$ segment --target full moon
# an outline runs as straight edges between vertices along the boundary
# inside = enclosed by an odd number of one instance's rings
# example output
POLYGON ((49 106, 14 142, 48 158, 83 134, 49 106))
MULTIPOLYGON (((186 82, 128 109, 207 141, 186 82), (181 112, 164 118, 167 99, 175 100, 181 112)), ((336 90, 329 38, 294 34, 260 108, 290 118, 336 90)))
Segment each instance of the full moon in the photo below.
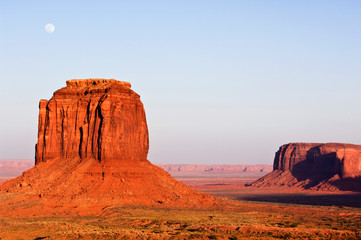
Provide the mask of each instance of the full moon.
POLYGON ((50 24, 46 24, 45 27, 45 31, 48 33, 53 33, 55 30, 55 26, 54 25, 49 23, 50 24))

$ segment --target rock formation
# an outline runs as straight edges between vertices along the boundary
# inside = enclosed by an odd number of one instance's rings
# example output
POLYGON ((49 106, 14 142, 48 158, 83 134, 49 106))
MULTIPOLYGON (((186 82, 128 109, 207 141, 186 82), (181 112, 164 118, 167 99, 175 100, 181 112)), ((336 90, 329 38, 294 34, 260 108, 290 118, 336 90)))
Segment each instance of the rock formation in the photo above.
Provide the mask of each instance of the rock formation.
POLYGON ((204 172, 211 173, 260 173, 266 174, 272 171, 272 165, 204 165, 182 164, 158 164, 157 166, 161 167, 163 169, 168 172, 172 173, 177 172, 196 172, 200 173, 204 172))
POLYGON ((36 146, 35 167, 25 172, 20 177, 3 183, 0 187, 2 193, 32 196, 43 204, 55 201, 59 205, 63 206, 69 204, 78 206, 95 205, 135 205, 187 207, 209 207, 216 203, 215 198, 198 192, 175 180, 162 169, 151 164, 147 159, 149 144, 145 112, 139 95, 130 89, 131 84, 111 79, 87 79, 85 80, 73 80, 67 81, 67 86, 55 92, 50 100, 41 100, 39 106, 39 119, 38 140, 36 146))
POLYGON ((111 165, 117 162, 124 161, 146 161, 149 146, 148 141, 148 133, 144 109, 140 99, 139 95, 130 89, 130 83, 115 80, 95 79, 89 79, 87 80, 73 80, 67 81, 67 87, 61 89, 55 92, 53 97, 49 101, 45 100, 41 100, 39 106, 39 118, 38 141, 36 148, 36 163, 44 162, 50 159, 59 158, 61 159, 78 157, 81 159, 93 158, 106 165, 111 165))
POLYGON ((297 187, 308 189, 329 190, 361 190, 361 145, 357 145, 337 143, 328 143, 324 144, 318 143, 291 143, 281 146, 275 155, 273 172, 254 182, 251 186, 262 187, 280 186, 297 187))

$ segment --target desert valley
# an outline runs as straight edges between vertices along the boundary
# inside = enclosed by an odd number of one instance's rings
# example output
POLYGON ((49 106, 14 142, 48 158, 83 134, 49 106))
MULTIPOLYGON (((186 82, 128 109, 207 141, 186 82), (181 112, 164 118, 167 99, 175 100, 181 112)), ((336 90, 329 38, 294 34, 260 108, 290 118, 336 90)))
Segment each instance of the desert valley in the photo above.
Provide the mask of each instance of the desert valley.
POLYGON ((139 95, 132 90, 130 83, 109 79, 79 79, 66 81, 66 87, 56 90, 50 100, 40 100, 39 109, 38 132, 35 160, 0 160, 0 239, 361 239, 361 146, 341 143, 286 143, 276 151, 273 165, 240 165, 152 164, 147 159, 149 147, 148 127, 144 108, 139 95))

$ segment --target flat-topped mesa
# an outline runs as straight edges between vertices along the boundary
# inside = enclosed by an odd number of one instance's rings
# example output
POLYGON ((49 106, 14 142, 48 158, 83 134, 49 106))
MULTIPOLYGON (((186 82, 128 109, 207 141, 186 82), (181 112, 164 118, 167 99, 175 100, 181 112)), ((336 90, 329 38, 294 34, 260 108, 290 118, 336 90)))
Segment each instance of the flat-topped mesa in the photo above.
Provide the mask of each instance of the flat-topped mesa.
POLYGON ((274 161, 274 170, 288 171, 288 170, 296 174, 313 175, 328 175, 332 176, 337 174, 342 178, 354 177, 361 176, 361 146, 357 145, 340 143, 292 143, 281 146, 276 153, 274 161))
POLYGON ((173 179, 169 173, 150 163, 147 159, 148 147, 148 132, 144 108, 138 94, 131 90, 129 83, 114 80, 96 79, 72 80, 67 82, 67 86, 56 91, 50 100, 40 100, 39 107, 39 118, 38 139, 36 147, 36 166, 19 176, 0 185, 0 194, 14 193, 15 198, 4 197, 9 200, 1 204, 11 216, 15 210, 25 214, 37 211, 38 215, 71 213, 77 215, 104 214, 104 209, 116 209, 120 206, 138 205, 143 206, 156 206, 176 208, 213 208, 219 206, 222 202, 209 195, 197 191, 173 179), (32 199, 31 207, 23 198, 32 199), (25 205, 18 206, 13 204, 18 202, 25 205), (11 211, 7 206, 14 206, 11 211), (67 209, 59 208, 53 206, 61 206, 67 209))
POLYGON ((331 191, 336 190, 361 191, 361 145, 357 145, 340 143, 290 143, 281 146, 275 155, 274 162, 274 171, 270 173, 250 185, 257 187, 287 187, 331 191))
POLYGON ((131 84, 113 79, 87 79, 81 80, 77 79, 67 81, 67 86, 56 91, 50 100, 41 100, 39 104, 39 116, 38 139, 36 147, 36 164, 52 159, 80 158, 81 159, 93 158, 107 165, 116 163, 146 161, 149 146, 148 141, 148 132, 144 108, 139 96, 134 91, 130 89, 131 84))

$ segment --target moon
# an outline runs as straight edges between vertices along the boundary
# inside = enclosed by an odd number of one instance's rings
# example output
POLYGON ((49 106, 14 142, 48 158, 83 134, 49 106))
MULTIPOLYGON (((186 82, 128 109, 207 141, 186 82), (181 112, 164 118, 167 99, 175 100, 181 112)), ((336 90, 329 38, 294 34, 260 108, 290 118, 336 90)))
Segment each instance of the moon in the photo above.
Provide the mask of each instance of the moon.
POLYGON ((45 25, 45 31, 50 34, 54 32, 55 30, 55 26, 53 24, 49 23, 45 25))

